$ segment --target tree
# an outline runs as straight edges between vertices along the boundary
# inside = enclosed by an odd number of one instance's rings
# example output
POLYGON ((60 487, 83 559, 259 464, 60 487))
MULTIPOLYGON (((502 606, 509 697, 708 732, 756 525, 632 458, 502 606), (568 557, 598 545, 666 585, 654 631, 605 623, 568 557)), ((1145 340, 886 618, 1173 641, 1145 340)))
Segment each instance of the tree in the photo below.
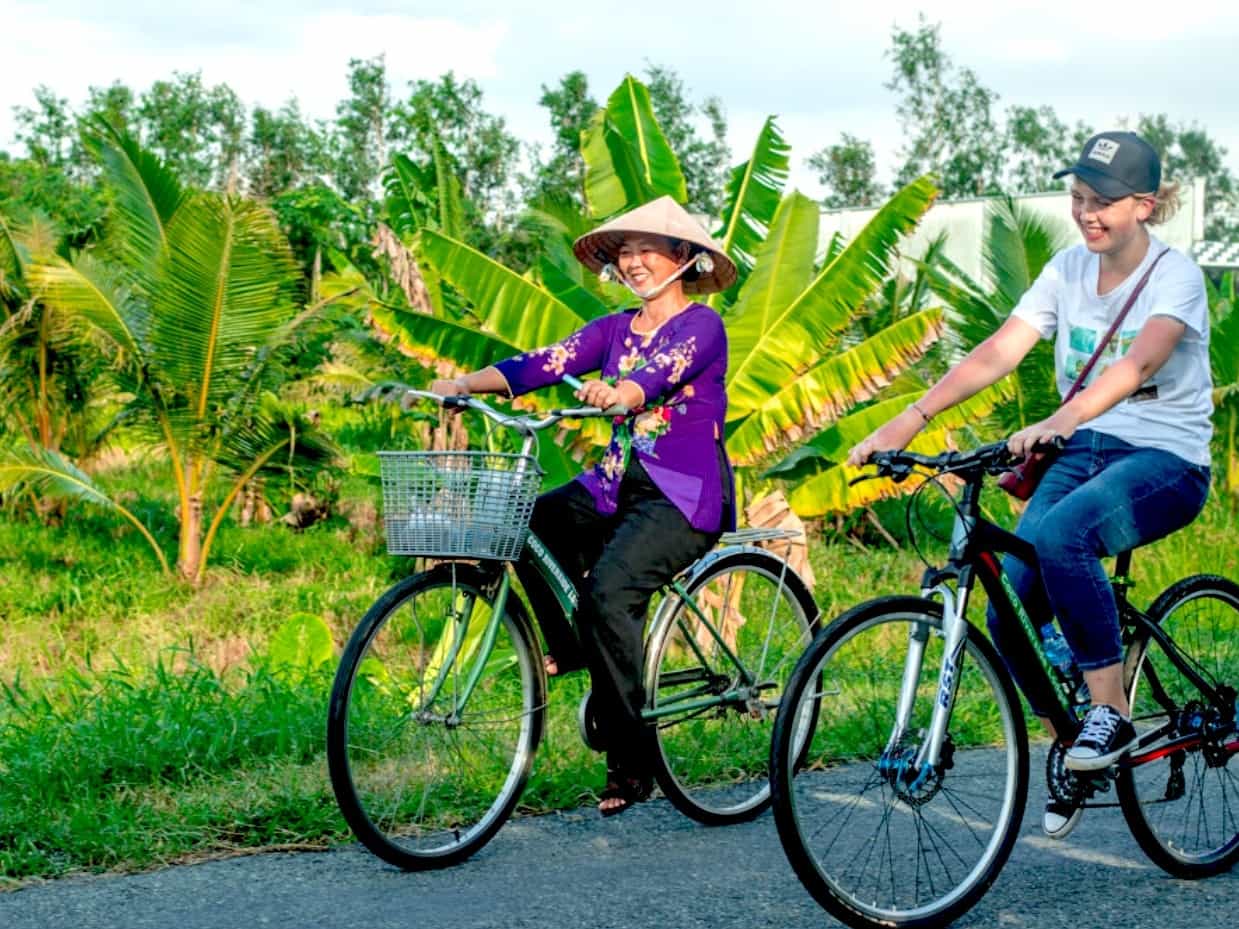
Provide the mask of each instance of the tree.
MULTIPOLYGON (((131 138, 103 125, 92 143, 113 190, 112 222, 105 248, 65 257, 50 254, 24 269, 31 292, 56 312, 72 317, 111 357, 122 393, 131 398, 119 416, 135 439, 162 449, 177 489, 179 530, 177 567, 182 576, 200 582, 216 532, 243 485, 259 474, 291 475, 299 467, 319 467, 333 455, 330 445, 273 393, 283 377, 281 357, 298 325, 319 308, 296 312, 300 279, 271 211, 250 200, 186 190, 168 168, 131 138)), ((145 527, 69 461, 55 454, 16 454, 0 467, 0 487, 24 483, 116 509, 142 530, 163 562, 163 555, 145 527)))
MULTIPOLYGON (((747 253, 750 272, 725 316, 729 345, 727 440, 734 461, 756 482, 759 468, 882 389, 921 356, 943 326, 939 309, 913 313, 854 345, 843 339, 856 310, 892 269, 900 238, 912 229, 937 195, 933 183, 922 178, 898 193, 850 244, 831 250, 824 266, 816 266, 819 205, 797 193, 779 197, 787 172, 787 147, 768 119, 749 160, 734 170, 723 204, 725 248, 747 253)), ((600 288, 550 261, 542 263, 542 282, 519 274, 447 235, 425 228, 419 234, 418 257, 467 302, 462 312, 438 305, 432 314, 413 313, 372 297, 369 309, 376 326, 412 356, 471 370, 565 336, 588 319, 631 301, 627 292, 600 288)), ((656 118, 647 88, 629 75, 595 116, 583 141, 587 200, 596 215, 611 215, 663 194, 683 196, 685 177, 656 118)), ((831 460, 817 469, 836 472, 804 490, 805 507, 849 507, 844 471, 831 460)), ((562 215, 547 223, 548 239, 559 228, 563 247, 580 224, 562 215)), ((960 415, 988 412, 985 397, 960 415)), ((545 456, 557 453, 551 443, 542 444, 545 456)), ((551 249, 551 255, 567 254, 566 247, 551 249)))
POLYGON ((193 186, 221 189, 237 181, 242 152, 245 120, 244 107, 234 91, 225 84, 208 87, 203 84, 200 73, 174 73, 173 79, 156 81, 140 97, 135 111, 142 143, 166 163, 173 172, 193 186))
POLYGON ((533 176, 525 180, 526 200, 531 203, 546 198, 571 202, 578 208, 584 208, 584 163, 580 153, 582 135, 599 109, 599 104, 589 93, 588 80, 583 71, 573 71, 563 77, 555 89, 543 85, 539 105, 548 110, 551 126, 555 136, 549 159, 542 163, 536 150, 531 158, 535 165, 533 176))
POLYGON ((942 48, 939 24, 929 25, 922 14, 916 31, 905 31, 896 26, 892 32, 892 46, 887 54, 894 63, 894 75, 885 86, 900 96, 895 108, 908 141, 903 151, 904 162, 895 181, 900 186, 925 173, 937 173, 944 198, 972 197, 1000 191, 1004 156, 993 110, 999 95, 982 85, 971 69, 957 67, 942 48))
POLYGON ((351 59, 349 63, 348 83, 350 96, 337 105, 333 147, 334 179, 341 193, 349 200, 374 200, 379 194, 378 180, 388 156, 389 131, 392 103, 383 55, 367 60, 351 59))
MULTIPOLYGON (((1074 161, 1084 140, 1076 144, 1071 132, 1048 105, 1039 107, 1011 106, 1007 112, 1004 148, 1009 153, 1004 188, 1013 193, 1031 193, 1061 189, 1061 182, 1053 179, 1053 173, 1074 161)), ((1078 127, 1076 133, 1085 132, 1085 139, 1092 132, 1083 127, 1078 127)))
POLYGON ((828 190, 821 202, 825 208, 865 207, 874 204, 881 196, 881 189, 877 183, 874 153, 871 143, 844 132, 839 143, 822 149, 810 156, 807 162, 808 166, 817 172, 819 183, 828 190))
POLYGON ((474 202, 483 214, 493 222, 502 208, 507 206, 507 185, 519 151, 519 141, 508 132, 503 118, 485 112, 481 88, 471 79, 460 81, 450 71, 435 82, 420 80, 412 83, 410 96, 396 107, 396 118, 403 140, 410 151, 427 161, 432 157, 436 145, 441 145, 448 158, 451 170, 459 180, 465 200, 474 202))
POLYGON ((26 146, 28 157, 43 167, 63 168, 70 162, 75 134, 75 125, 67 99, 57 97, 51 89, 44 85, 40 85, 34 89, 36 108, 14 107, 17 141, 26 146))
POLYGON ((314 180, 325 166, 325 140, 302 116, 296 99, 288 101, 280 110, 274 112, 261 107, 255 107, 251 115, 250 130, 246 143, 245 175, 247 193, 262 198, 269 199, 314 180))
POLYGON ((1227 212, 1238 207, 1236 182, 1225 163, 1226 149, 1210 138, 1205 129, 1196 125, 1173 125, 1166 114, 1141 115, 1135 129, 1157 150, 1162 161, 1163 176, 1171 180, 1190 183, 1193 178, 1205 179, 1206 205, 1206 238, 1225 239, 1239 238, 1239 222, 1227 216, 1227 212))
POLYGON ((698 105, 688 101, 684 84, 675 71, 667 67, 651 64, 646 69, 649 96, 659 125, 680 163, 687 189, 686 204, 691 211, 713 217, 719 215, 722 205, 722 195, 730 152, 726 144, 727 124, 721 101, 716 97, 708 97, 698 105), (709 125, 709 134, 703 137, 695 123, 703 117, 709 125))

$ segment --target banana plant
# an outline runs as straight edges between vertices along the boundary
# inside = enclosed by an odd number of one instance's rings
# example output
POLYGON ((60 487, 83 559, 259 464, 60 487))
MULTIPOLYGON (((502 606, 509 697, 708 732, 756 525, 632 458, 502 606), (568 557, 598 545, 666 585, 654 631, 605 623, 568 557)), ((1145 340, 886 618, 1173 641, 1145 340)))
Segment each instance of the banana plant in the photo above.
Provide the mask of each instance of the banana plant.
POLYGON ((771 115, 764 123, 749 158, 733 169, 727 187, 722 223, 713 235, 736 264, 738 275, 736 283, 726 291, 711 295, 708 301, 715 309, 722 309, 732 304, 754 266, 757 253, 768 233, 783 196, 783 191, 790 173, 790 148, 771 115))
POLYGON ((679 203, 687 201, 686 185, 678 160, 656 119, 647 86, 628 74, 609 98, 606 106, 599 109, 583 134, 581 151, 585 164, 585 195, 590 213, 595 219, 602 220, 663 195, 669 195, 679 203))
POLYGON ((841 342, 857 310, 890 273, 897 256, 896 245, 931 206, 938 190, 930 178, 921 178, 900 191, 880 209, 871 221, 818 271, 812 261, 817 248, 817 203, 795 192, 782 202, 755 266, 727 319, 730 352, 727 385, 729 398, 728 445, 734 460, 741 465, 755 464, 796 443, 889 384, 894 377, 921 356, 942 330, 941 314, 934 309, 917 313, 852 347, 841 342))
MULTIPOLYGON (((281 475, 325 465, 336 455, 332 446, 272 393, 283 376, 278 362, 296 328, 332 299, 298 310, 299 271, 272 212, 254 202, 183 190, 173 174, 129 137, 108 127, 92 140, 114 194, 114 224, 102 248, 67 258, 51 255, 26 269, 31 288, 47 305, 79 322, 111 355, 122 390, 132 397, 122 415, 132 437, 164 452, 177 490, 179 526, 177 569, 184 578, 202 581, 212 543, 231 504, 247 481, 261 474, 281 475), (223 477, 221 498, 215 499, 218 477, 223 477)), ((13 462, 5 473, 6 481, 41 480, 47 488, 82 479, 67 468, 54 479, 55 462, 47 459, 36 470, 13 462)), ((82 486, 78 499, 94 500, 107 495, 99 488, 82 486)))

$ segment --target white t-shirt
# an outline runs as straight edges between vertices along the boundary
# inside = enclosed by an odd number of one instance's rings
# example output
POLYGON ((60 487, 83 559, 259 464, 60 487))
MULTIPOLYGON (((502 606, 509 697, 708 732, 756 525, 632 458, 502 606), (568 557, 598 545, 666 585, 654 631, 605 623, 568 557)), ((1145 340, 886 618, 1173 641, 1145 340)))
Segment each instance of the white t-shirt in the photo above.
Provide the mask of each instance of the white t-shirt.
MULTIPOLYGON (((1172 249, 1158 264, 1110 344, 1089 375, 1088 384, 1126 352, 1149 317, 1162 314, 1183 322, 1187 327, 1166 363, 1137 391, 1082 427, 1106 433, 1138 446, 1163 449, 1201 466, 1210 464, 1212 389, 1209 354, 1209 312, 1202 271, 1182 253, 1172 249)), ((1060 393, 1064 397, 1147 268, 1166 246, 1152 235, 1145 259, 1118 287, 1098 297, 1099 257, 1081 244, 1055 254, 1012 313, 1035 327, 1044 339, 1055 337, 1056 378, 1060 393)))

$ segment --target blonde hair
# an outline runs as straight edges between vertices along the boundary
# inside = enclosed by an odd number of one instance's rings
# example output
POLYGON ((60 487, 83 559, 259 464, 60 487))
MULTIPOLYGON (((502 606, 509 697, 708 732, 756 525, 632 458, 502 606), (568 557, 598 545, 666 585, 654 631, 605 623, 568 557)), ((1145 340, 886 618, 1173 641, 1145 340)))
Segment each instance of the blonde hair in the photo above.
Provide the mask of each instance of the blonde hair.
POLYGON ((1181 206, 1180 191, 1180 184, 1172 182, 1163 182, 1155 193, 1144 194, 1140 196, 1151 196, 1155 198, 1155 207, 1146 221, 1147 225, 1156 225, 1164 223, 1171 219, 1181 206))

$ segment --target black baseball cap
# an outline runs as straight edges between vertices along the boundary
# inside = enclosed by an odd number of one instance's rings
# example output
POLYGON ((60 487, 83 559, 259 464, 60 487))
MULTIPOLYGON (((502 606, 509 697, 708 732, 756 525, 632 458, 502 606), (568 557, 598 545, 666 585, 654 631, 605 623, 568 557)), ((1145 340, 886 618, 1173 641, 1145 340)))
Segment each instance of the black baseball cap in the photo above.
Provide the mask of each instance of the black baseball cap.
POLYGON ((1095 134, 1085 144, 1077 163, 1054 174, 1055 179, 1072 173, 1104 197, 1115 199, 1134 194, 1157 193, 1161 180, 1161 166, 1159 157, 1153 147, 1136 133, 1121 131, 1112 131, 1095 134))

